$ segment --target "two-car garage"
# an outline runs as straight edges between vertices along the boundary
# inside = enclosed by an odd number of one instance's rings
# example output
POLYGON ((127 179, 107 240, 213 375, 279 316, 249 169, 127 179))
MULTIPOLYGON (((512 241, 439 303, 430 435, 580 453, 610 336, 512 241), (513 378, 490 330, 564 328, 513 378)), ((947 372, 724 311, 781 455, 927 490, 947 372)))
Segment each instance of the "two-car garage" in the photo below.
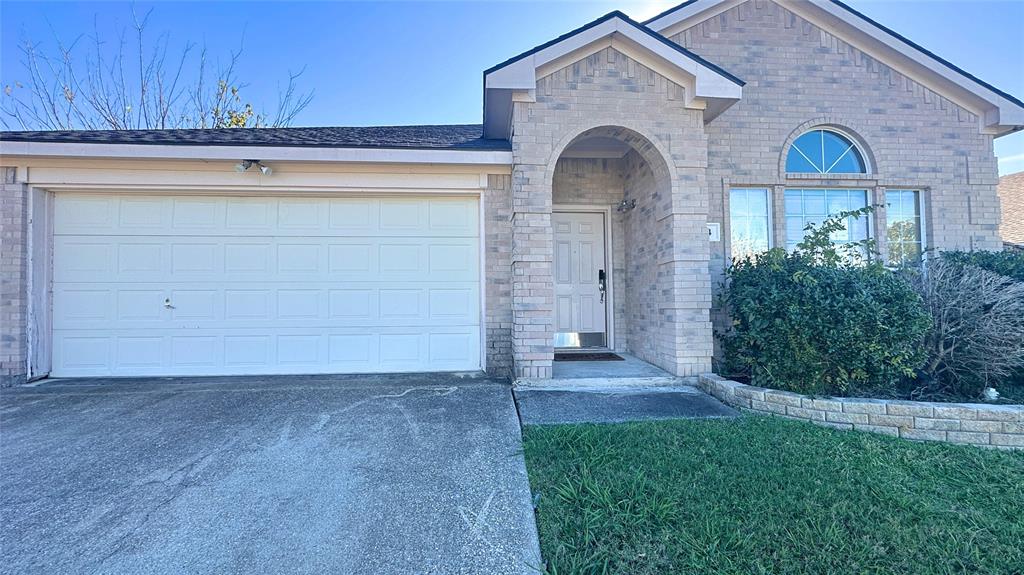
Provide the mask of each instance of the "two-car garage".
POLYGON ((479 200, 475 195, 323 196, 202 195, 179 191, 174 193, 55 193, 52 229, 52 376, 289 374, 475 370, 481 368, 481 246, 479 200))

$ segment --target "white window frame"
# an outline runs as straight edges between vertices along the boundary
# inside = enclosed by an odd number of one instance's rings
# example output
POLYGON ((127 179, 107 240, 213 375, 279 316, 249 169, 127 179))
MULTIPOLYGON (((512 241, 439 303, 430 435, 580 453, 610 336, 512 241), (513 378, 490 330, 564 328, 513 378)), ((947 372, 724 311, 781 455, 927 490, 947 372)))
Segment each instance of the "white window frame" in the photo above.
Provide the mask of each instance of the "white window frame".
POLYGON ((894 187, 892 188, 886 188, 883 195, 883 200, 885 204, 886 214, 884 225, 884 230, 886 233, 886 258, 885 265, 890 266, 889 260, 890 246, 888 239, 889 217, 889 203, 888 194, 891 192, 915 192, 918 205, 921 252, 921 261, 923 264, 925 257, 925 253, 928 248, 928 241, 926 217, 925 202, 925 189, 918 187, 894 187))
MULTIPOLYGON (((790 239, 788 233, 788 224, 786 220, 790 216, 786 209, 786 193, 793 191, 825 191, 826 213, 823 218, 829 218, 827 206, 828 202, 827 192, 863 192, 865 200, 864 208, 872 205, 872 189, 865 187, 841 187, 819 186, 784 186, 782 202, 783 209, 782 220, 785 249, 791 252, 790 239)), ((875 223, 874 213, 868 213, 864 218, 867 228, 866 240, 874 239, 875 223)), ((833 245, 843 245, 850 242, 837 242, 833 240, 833 245)), ((801 205, 801 212, 800 216, 806 220, 806 216, 801 205)), ((805 233, 794 245, 800 243, 806 237, 805 233)))
POLYGON ((732 195, 734 191, 760 191, 764 192, 767 207, 766 211, 767 225, 767 251, 775 247, 774 232, 773 189, 769 186, 730 186, 728 189, 729 193, 728 202, 728 213, 727 213, 729 225, 728 233, 729 245, 729 257, 730 261, 735 259, 736 255, 734 251, 733 234, 732 207, 732 195))

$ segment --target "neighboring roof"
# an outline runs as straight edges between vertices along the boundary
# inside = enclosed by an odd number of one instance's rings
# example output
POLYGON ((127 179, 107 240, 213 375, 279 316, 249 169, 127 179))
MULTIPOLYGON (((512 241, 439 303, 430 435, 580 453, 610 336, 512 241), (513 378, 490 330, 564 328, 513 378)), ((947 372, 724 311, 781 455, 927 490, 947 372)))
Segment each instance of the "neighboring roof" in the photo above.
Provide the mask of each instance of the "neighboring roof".
POLYGON ((487 151, 506 151, 512 148, 507 140, 483 138, 481 124, 468 125, 428 125, 406 126, 257 128, 146 130, 56 131, 20 131, 0 132, 0 141, 7 142, 172 145, 301 147, 338 148, 474 150, 487 151))
POLYGON ((1004 242, 1024 246, 1024 171, 1004 176, 999 179, 998 188, 1001 210, 1000 236, 1004 242))
POLYGON ((511 131, 511 114, 513 98, 527 98, 521 101, 532 101, 538 79, 606 47, 611 47, 651 68, 684 87, 687 104, 695 100, 701 100, 706 122, 740 99, 744 82, 721 67, 682 47, 618 11, 613 11, 572 31, 520 54, 484 71, 484 136, 508 138, 511 131))
MULTIPOLYGON (((863 38, 854 35, 854 40, 869 40, 877 43, 873 48, 898 54, 917 65, 919 72, 930 75, 949 94, 953 94, 952 100, 962 100, 966 96, 989 103, 984 109, 978 110, 983 126, 991 128, 996 135, 1002 135, 1024 129, 1024 101, 984 81, 838 0, 809 0, 797 2, 778 0, 786 8, 800 13, 816 7, 820 14, 828 16, 826 24, 843 23, 862 34, 863 38)), ((690 19, 701 21, 738 4, 740 0, 688 0, 644 22, 649 28, 668 35, 676 33, 679 26, 688 26, 690 19)))

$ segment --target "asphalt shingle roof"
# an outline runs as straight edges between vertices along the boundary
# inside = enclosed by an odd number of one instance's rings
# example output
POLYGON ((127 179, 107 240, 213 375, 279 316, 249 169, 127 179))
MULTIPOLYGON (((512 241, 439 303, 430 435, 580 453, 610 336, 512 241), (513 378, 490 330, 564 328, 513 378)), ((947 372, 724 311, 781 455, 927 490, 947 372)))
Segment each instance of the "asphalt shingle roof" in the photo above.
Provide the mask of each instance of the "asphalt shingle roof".
POLYGON ((1024 246, 1024 171, 1000 177, 998 184, 998 190, 1001 206, 1001 213, 1000 236, 1004 242, 1024 246))
POLYGON ((511 144, 506 140, 483 138, 481 124, 466 125, 436 125, 349 127, 318 127, 202 129, 69 131, 14 131, 0 132, 0 141, 165 145, 259 146, 276 146, 354 148, 426 149, 497 151, 511 150, 511 144))

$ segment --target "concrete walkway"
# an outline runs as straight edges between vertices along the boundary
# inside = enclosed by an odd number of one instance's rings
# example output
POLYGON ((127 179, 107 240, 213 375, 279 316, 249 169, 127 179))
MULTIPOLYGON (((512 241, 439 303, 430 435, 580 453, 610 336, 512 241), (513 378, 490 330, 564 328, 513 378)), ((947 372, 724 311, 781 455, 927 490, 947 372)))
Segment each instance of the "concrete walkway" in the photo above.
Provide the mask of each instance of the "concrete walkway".
POLYGON ((533 574, 540 558, 516 412, 508 385, 486 379, 417 375, 393 377, 294 377, 187 380, 102 380, 54 383, 0 392, 0 458, 4 466, 0 486, 2 573, 170 573, 533 574))
POLYGON ((737 411, 723 404, 716 399, 690 386, 646 388, 641 387, 580 389, 574 390, 518 389, 514 391, 522 424, 608 423, 678 418, 729 417, 738 415, 737 411))

